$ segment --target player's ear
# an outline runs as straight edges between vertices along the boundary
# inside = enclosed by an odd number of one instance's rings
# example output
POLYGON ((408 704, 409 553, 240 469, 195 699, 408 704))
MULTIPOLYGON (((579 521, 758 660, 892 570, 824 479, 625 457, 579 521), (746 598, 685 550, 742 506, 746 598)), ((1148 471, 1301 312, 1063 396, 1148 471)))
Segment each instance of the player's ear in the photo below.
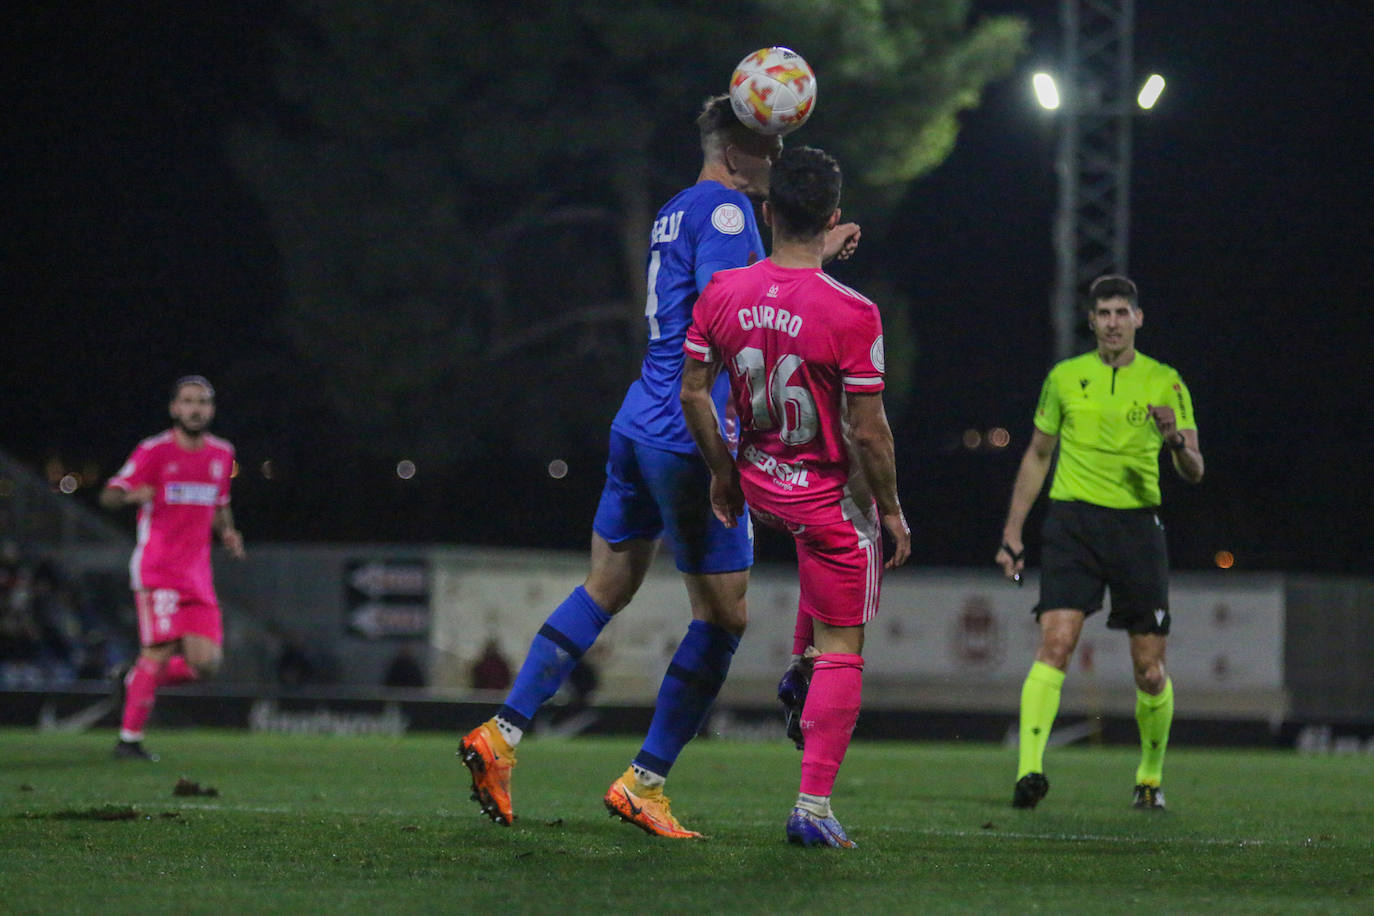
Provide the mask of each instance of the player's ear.
POLYGON ((1133 309, 1134 328, 1138 329, 1143 326, 1144 320, 1143 310, 1138 307, 1133 309))
POLYGON ((771 204, 766 198, 762 203, 761 211, 764 224, 771 228, 773 227, 773 216, 771 204))
POLYGON ((840 220, 841 212, 840 208, 837 207, 832 213, 826 226, 827 231, 835 228, 838 224, 840 220))
POLYGON ((722 151, 722 160, 730 174, 736 173, 737 169, 733 159, 733 154, 736 148, 733 144, 727 144, 722 151))

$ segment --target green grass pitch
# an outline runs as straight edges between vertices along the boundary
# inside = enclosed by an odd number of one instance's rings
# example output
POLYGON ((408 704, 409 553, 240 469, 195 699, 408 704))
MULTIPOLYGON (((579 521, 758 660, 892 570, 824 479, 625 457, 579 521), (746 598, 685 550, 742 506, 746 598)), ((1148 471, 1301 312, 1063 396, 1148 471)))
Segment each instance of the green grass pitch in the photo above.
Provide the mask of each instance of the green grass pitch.
POLYGON ((1137 754, 1120 746, 1051 749, 1046 763, 1053 790, 1034 812, 1010 808, 1015 753, 989 744, 855 743, 843 768, 833 801, 858 850, 803 849, 785 844, 782 826, 796 792, 800 754, 787 743, 700 739, 687 749, 668 782, 675 814, 711 838, 705 842, 663 841, 607 817, 599 798, 639 746, 633 739, 530 739, 522 745, 514 782, 516 825, 506 829, 486 821, 467 797, 467 774, 455 756, 457 736, 289 737, 226 731, 164 730, 149 736, 161 763, 112 761, 112 731, 75 735, 0 730, 0 911, 32 913, 828 913, 1361 913, 1374 911, 1374 756, 1302 756, 1290 751, 1175 748, 1168 753, 1165 814, 1132 810, 1129 803, 1137 754), (213 796, 173 796, 173 785, 183 776, 219 793, 213 796))

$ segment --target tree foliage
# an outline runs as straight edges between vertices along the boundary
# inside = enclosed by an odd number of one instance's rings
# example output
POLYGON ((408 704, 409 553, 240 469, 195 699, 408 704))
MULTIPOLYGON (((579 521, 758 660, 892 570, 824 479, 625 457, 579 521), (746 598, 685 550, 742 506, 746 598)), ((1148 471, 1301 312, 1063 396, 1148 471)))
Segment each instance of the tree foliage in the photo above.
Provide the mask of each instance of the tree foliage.
MULTIPOLYGON (((694 178, 700 162, 693 119, 707 95, 723 91, 734 64, 754 47, 782 43, 801 51, 817 70, 820 90, 816 117, 791 140, 831 149, 847 169, 846 212, 862 214, 866 232, 877 231, 907 184, 938 164, 954 145, 958 114, 976 104, 985 85, 1006 71, 1022 47, 1024 25, 1008 17, 971 21, 968 1, 758 0, 723 7, 686 1, 483 4, 466 0, 294 0, 277 38, 276 65, 281 105, 233 134, 233 159, 271 216, 290 297, 281 328, 343 418, 379 450, 447 464, 510 448, 533 454, 599 437, 640 357, 647 230, 657 205, 694 178)), ((889 338, 901 323, 899 299, 888 303, 889 338)), ((903 347, 889 345, 889 362, 899 361, 903 347)))

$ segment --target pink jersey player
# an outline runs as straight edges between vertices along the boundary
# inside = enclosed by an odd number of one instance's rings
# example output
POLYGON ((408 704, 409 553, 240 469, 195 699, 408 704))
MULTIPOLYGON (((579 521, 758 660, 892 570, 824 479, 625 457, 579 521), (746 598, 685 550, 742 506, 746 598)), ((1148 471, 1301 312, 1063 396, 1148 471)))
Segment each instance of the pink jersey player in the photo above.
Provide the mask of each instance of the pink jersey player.
POLYGON ((798 539, 802 614, 838 625, 862 624, 872 618, 878 607, 882 543, 869 486, 852 459, 844 435, 843 402, 847 392, 875 393, 883 389, 883 352, 881 319, 874 303, 815 268, 782 268, 770 258, 749 267, 717 273, 699 299, 683 350, 690 356, 710 363, 719 359, 730 375, 732 402, 740 418, 739 470, 741 487, 756 519, 788 529, 798 539), (840 595, 853 595, 853 601, 835 600, 840 595), (846 563, 826 562, 842 555, 846 563))
POLYGON ((214 531, 235 558, 244 557, 243 541, 229 507, 235 453, 232 444, 205 431, 214 415, 213 387, 201 376, 190 376, 177 380, 169 408, 174 424, 171 430, 141 441, 122 467, 108 482, 99 501, 110 510, 137 505, 137 541, 129 567, 137 609, 141 650, 138 660, 122 678, 123 712, 117 757, 154 760, 141 746, 143 727, 151 712, 157 688, 209 676, 218 669, 222 655, 222 621, 212 579, 210 537, 214 531))
POLYGON ((689 429, 711 472, 711 505, 717 517, 728 526, 742 516, 746 498, 754 518, 779 525, 791 534, 797 550, 800 597, 792 663, 779 686, 789 734, 803 750, 799 796, 785 827, 789 841, 805 845, 854 846, 830 808, 830 796, 860 711, 864 628, 876 613, 883 569, 882 536, 886 531, 894 545, 886 569, 902 564, 910 554, 910 533, 898 499, 893 439, 882 403, 884 359, 881 320, 875 304, 822 271, 828 236, 838 226, 841 177, 838 164, 823 151, 802 147, 784 151, 773 166, 763 218, 773 229, 773 249, 768 259, 750 266, 716 273, 697 301, 684 346, 686 356, 680 397, 689 429), (729 373, 732 401, 740 423, 739 449, 734 457, 719 433, 709 391, 719 367, 729 373))
POLYGON ((872 500, 864 480, 855 471, 843 432, 842 414, 845 392, 871 393, 883 390, 883 349, 881 319, 874 303, 816 268, 782 268, 769 259, 747 267, 718 273, 698 300, 685 346, 686 354, 708 362, 722 357, 730 374, 732 399, 741 427, 739 448, 741 483, 752 508, 801 525, 840 523, 856 509, 866 513, 872 500))
POLYGON ((128 492, 146 485, 152 487, 152 499, 140 505, 137 516, 137 542, 130 564, 131 586, 135 591, 174 589, 184 598, 215 605, 216 601, 211 573, 210 534, 215 511, 230 503, 230 484, 235 452, 230 442, 207 433, 194 451, 183 448, 170 430, 142 441, 107 485, 128 492))

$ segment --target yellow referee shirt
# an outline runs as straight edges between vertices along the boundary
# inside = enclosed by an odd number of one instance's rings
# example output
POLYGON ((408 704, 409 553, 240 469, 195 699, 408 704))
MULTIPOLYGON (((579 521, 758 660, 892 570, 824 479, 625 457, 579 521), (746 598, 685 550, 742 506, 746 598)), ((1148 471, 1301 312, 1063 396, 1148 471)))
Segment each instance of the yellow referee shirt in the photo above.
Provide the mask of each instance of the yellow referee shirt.
POLYGON ((1137 351, 1131 363, 1121 367, 1107 366, 1094 351, 1055 364, 1043 384, 1033 423, 1041 432, 1059 437, 1057 464, 1049 496, 1053 500, 1080 501, 1110 508, 1154 507, 1160 505, 1159 464, 1162 436, 1149 416, 1149 406, 1163 405, 1173 407, 1179 429, 1197 429, 1190 393, 1176 370, 1137 351))

